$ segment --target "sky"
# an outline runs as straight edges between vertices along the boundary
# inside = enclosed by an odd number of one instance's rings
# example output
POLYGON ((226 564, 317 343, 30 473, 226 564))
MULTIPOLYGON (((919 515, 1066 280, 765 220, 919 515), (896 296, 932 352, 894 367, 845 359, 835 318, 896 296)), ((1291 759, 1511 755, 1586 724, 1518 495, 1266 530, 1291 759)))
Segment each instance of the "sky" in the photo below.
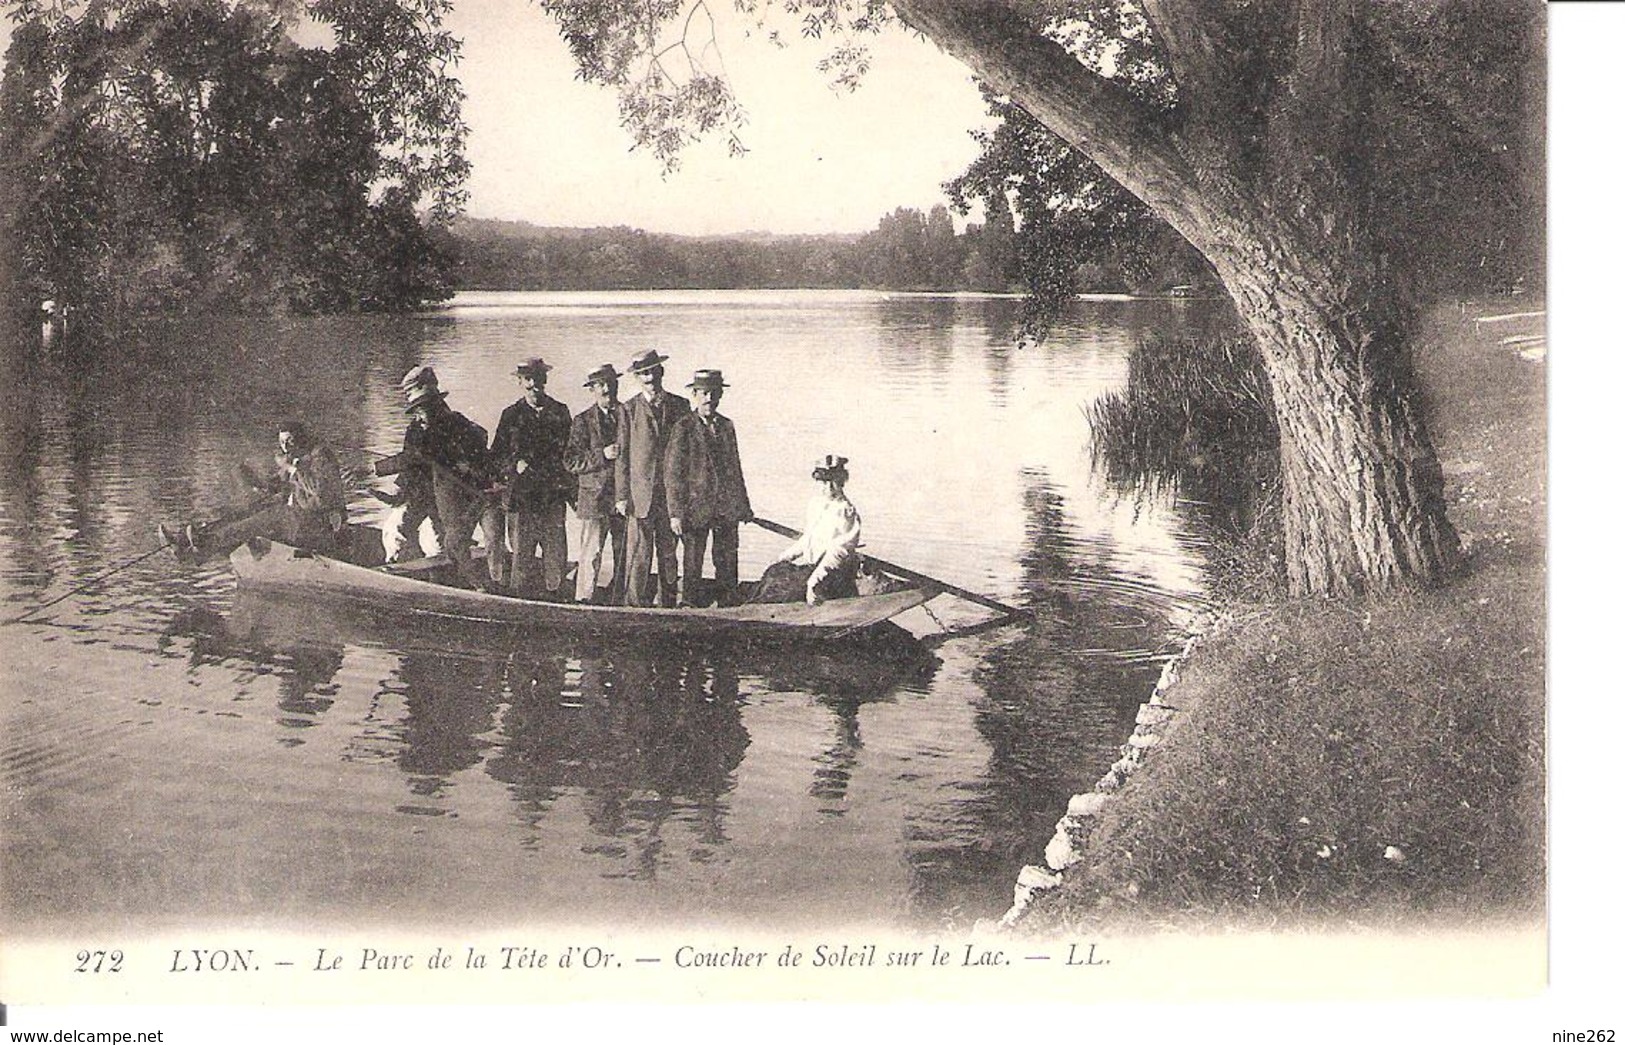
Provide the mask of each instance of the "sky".
POLYGON ((875 59, 863 85, 854 93, 837 93, 815 66, 828 46, 797 39, 780 51, 733 11, 730 0, 714 3, 721 59, 750 120, 740 135, 750 152, 731 158, 720 139, 690 146, 679 172, 664 179, 652 153, 630 151, 630 137, 620 126, 614 92, 575 80, 575 67, 553 21, 524 0, 464 0, 448 22, 465 47, 458 74, 466 92, 465 117, 470 125, 470 216, 570 226, 626 225, 679 234, 858 232, 874 228, 882 215, 901 205, 924 209, 944 200, 940 184, 962 170, 978 151, 968 132, 988 119, 968 70, 932 45, 898 28, 871 39, 875 59))

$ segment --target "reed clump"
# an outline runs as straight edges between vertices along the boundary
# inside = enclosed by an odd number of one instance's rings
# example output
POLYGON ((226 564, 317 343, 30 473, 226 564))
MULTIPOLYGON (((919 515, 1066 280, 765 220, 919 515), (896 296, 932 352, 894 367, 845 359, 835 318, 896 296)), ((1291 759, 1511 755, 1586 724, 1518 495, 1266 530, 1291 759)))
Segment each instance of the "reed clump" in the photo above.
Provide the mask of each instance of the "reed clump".
POLYGON ((1248 340, 1148 337, 1130 356, 1128 377, 1120 389, 1100 397, 1086 407, 1092 463, 1119 495, 1141 501, 1174 494, 1195 508, 1202 519, 1211 588, 1222 598, 1254 601, 1277 596, 1285 587, 1280 519, 1279 436, 1267 382, 1255 344, 1248 340))

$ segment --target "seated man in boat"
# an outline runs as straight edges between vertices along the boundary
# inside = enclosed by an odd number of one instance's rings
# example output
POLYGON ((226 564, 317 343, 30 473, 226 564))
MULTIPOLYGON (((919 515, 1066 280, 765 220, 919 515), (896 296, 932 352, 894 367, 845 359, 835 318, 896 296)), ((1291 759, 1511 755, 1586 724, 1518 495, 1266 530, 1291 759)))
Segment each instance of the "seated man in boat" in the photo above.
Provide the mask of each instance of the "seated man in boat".
MULTIPOLYGON (((491 445, 492 467, 501 471, 505 480, 506 536, 512 547, 511 567, 505 578, 510 590, 523 594, 530 585, 540 549, 542 596, 550 600, 562 599, 567 553, 565 522, 566 503, 576 497, 576 480, 564 466, 572 419, 566 406, 544 393, 550 367, 541 357, 520 362, 514 373, 524 392, 521 398, 503 410, 491 445)), ((504 580, 495 568, 491 572, 492 580, 504 580)))
POLYGON ((857 576, 860 559, 861 517, 843 490, 849 477, 846 458, 828 454, 816 462, 811 475, 819 487, 809 502, 802 535, 784 550, 764 574, 754 602, 786 602, 804 598, 808 605, 815 605, 827 599, 857 596, 857 576))
MULTIPOLYGON (((441 548, 441 529, 435 505, 432 468, 420 453, 427 429, 415 420, 408 423, 401 453, 377 461, 373 469, 378 476, 396 476, 397 491, 392 495, 376 494, 392 507, 382 524, 386 563, 411 560, 440 553, 441 548), (426 525, 428 541, 424 540, 426 525)), ((416 366, 404 376, 400 384, 401 393, 406 396, 421 385, 438 391, 438 378, 432 366, 416 366)))
POLYGON ((472 551, 474 529, 478 526, 486 536, 488 564, 485 573, 491 581, 500 581, 503 575, 504 529, 500 501, 501 487, 497 484, 489 454, 485 429, 447 405, 445 391, 422 383, 406 393, 407 415, 425 430, 417 453, 430 466, 434 498, 445 551, 469 585, 484 589, 492 586, 474 565, 472 551))
POLYGON ((162 539, 175 547, 178 556, 200 561, 213 554, 225 554, 249 538, 260 536, 330 555, 339 549, 346 519, 346 493, 342 474, 333 452, 316 441, 302 422, 289 420, 279 426, 278 448, 269 477, 248 471, 244 478, 271 501, 248 514, 200 526, 188 525, 182 535, 174 535, 160 526, 162 539))
POLYGON ((740 461, 737 436, 732 421, 716 411, 726 385, 720 370, 697 370, 689 386, 693 410, 673 428, 665 450, 663 478, 671 531, 682 542, 681 606, 700 606, 707 601, 701 589, 704 556, 708 540, 717 583, 716 602, 725 605, 737 603, 739 526, 753 516, 740 461))

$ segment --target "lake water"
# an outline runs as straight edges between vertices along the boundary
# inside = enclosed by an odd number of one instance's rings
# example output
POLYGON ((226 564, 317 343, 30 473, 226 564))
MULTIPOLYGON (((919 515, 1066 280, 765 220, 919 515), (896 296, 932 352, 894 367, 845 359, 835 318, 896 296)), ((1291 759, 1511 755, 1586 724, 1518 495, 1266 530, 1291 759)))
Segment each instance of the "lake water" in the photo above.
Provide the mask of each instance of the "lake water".
MULTIPOLYGON (((555 365, 548 391, 576 411, 588 405, 582 374, 654 347, 669 355, 668 385, 679 389, 696 367, 722 368, 756 512, 798 526, 815 456, 848 455, 869 552, 1035 611, 1033 622, 933 643, 931 635, 982 619, 986 611, 943 597, 898 622, 928 642, 804 652, 600 642, 389 625, 307 604, 240 599, 228 566, 182 567, 165 552, 1 629, 4 933, 26 937, 90 925, 136 933, 213 923, 272 928, 589 923, 650 929, 682 926, 960 928, 1003 912, 1021 864, 1037 862, 1068 797, 1102 775, 1202 602, 1202 535, 1187 504, 1118 498, 1091 469, 1083 406, 1122 381, 1130 348, 1146 334, 1203 334, 1224 322, 1200 301, 1081 301, 1047 344, 1011 345, 1014 300, 831 291, 463 295, 444 311, 409 317, 172 320, 113 346, 27 343, 7 349, 12 386, 0 404, 0 599, 14 618, 155 547, 156 521, 206 517, 233 497, 237 461, 266 458, 280 417, 303 416, 356 468, 399 448, 405 423, 396 382, 414 364, 433 364, 453 406, 489 428, 520 391, 510 373, 518 359, 541 354, 555 365)), ((742 573, 753 577, 782 541, 749 526, 742 533, 742 573)), ((352 516, 376 519, 383 506, 356 486, 352 516)))

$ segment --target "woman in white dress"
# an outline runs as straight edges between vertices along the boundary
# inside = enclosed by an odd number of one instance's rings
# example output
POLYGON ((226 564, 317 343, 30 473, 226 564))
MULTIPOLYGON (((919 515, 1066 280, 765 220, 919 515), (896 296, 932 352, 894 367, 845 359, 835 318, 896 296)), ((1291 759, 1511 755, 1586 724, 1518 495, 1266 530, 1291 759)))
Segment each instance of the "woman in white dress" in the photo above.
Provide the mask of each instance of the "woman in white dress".
POLYGON ((856 580, 860 557, 861 517, 843 490, 849 476, 846 458, 828 454, 815 463, 812 475, 819 488, 809 502, 802 535, 784 549, 763 576, 760 591, 755 601, 782 602, 804 598, 808 605, 815 605, 827 599, 857 596, 856 580))

